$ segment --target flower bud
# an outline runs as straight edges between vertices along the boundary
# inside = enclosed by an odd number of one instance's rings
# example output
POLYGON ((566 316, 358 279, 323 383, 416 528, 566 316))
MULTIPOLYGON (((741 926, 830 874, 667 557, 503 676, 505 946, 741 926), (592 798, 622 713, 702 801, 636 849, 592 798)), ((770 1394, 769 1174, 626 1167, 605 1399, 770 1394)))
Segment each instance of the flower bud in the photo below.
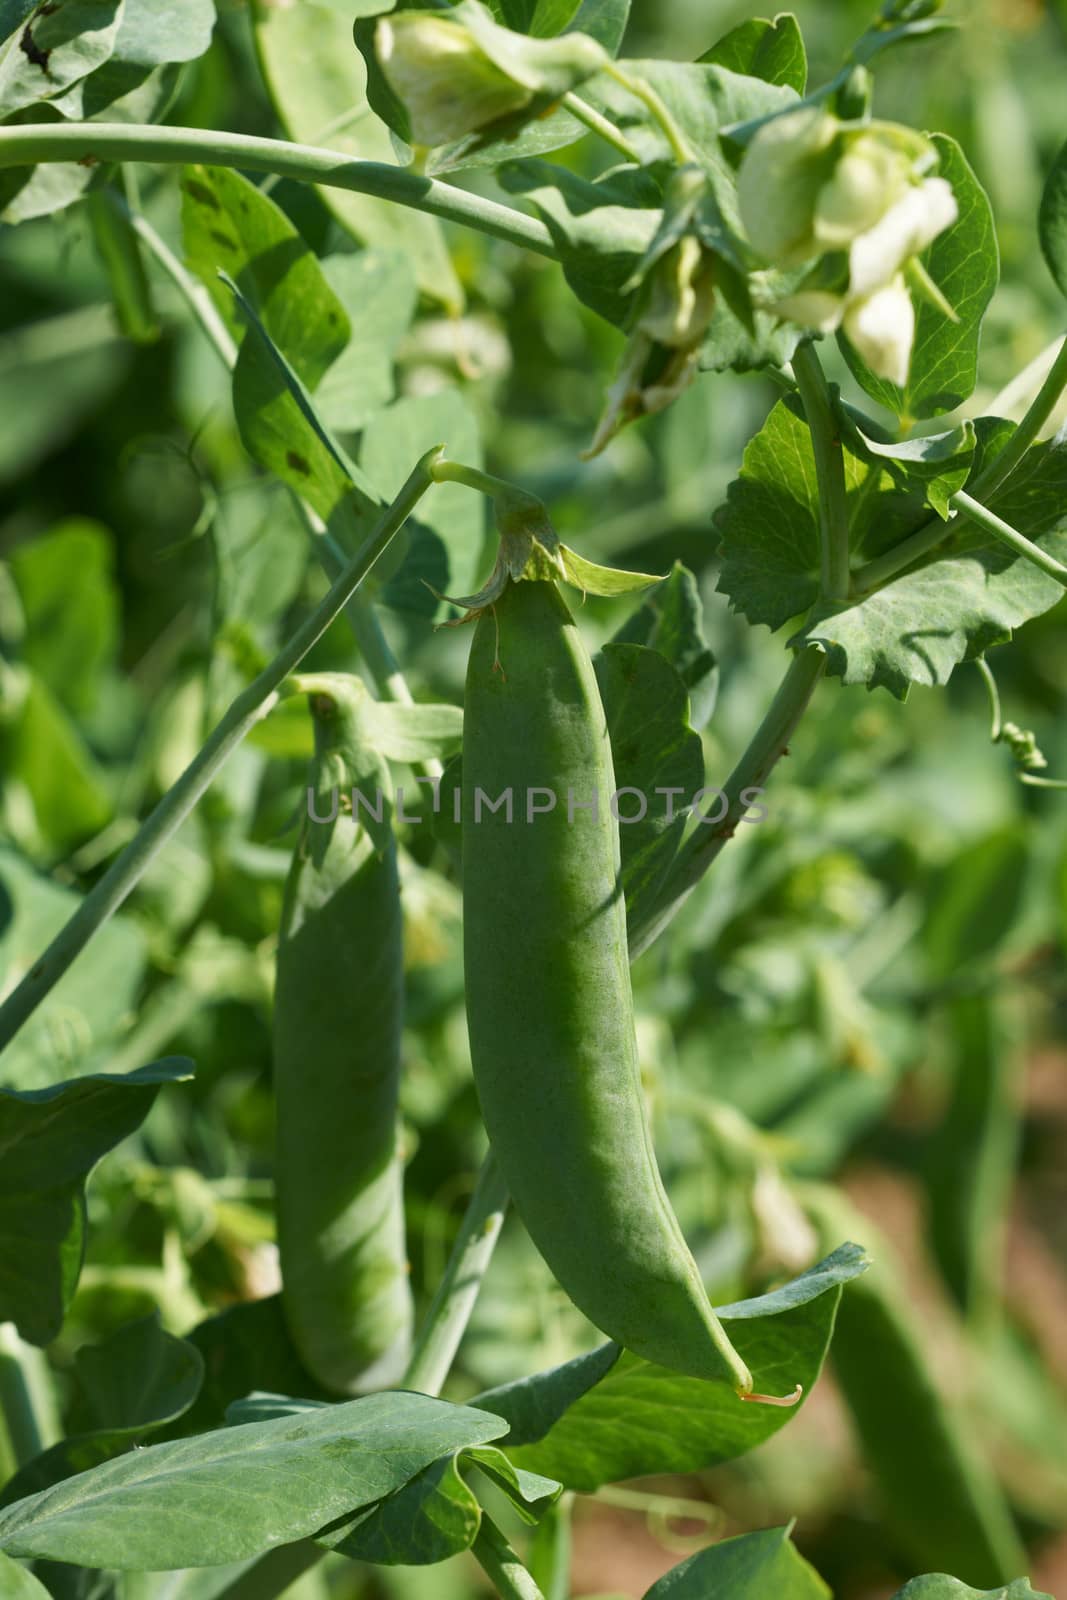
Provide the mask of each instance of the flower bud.
POLYGON ((915 311, 903 278, 898 276, 891 283, 875 290, 872 294, 851 301, 844 312, 843 329, 858 353, 873 373, 902 387, 906 384, 915 330, 915 311))

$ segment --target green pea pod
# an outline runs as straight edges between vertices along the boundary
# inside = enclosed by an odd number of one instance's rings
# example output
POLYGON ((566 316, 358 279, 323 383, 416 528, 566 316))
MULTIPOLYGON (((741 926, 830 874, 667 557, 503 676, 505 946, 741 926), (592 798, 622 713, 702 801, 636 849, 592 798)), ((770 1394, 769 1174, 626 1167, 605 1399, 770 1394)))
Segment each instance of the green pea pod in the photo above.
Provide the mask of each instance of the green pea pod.
POLYGON ((403 996, 402 925, 395 844, 390 823, 388 769, 366 742, 367 709, 375 706, 358 680, 325 673, 294 680, 310 696, 316 747, 305 816, 287 887, 278 952, 274 1020, 277 1220, 285 1312, 293 1340, 309 1372, 329 1388, 348 1393, 389 1386, 402 1375, 410 1348, 412 1312, 405 1246, 401 1163, 397 1135, 397 1099, 403 996), (344 809, 354 787, 372 808, 344 809))
POLYGON ((464 717, 463 871, 467 1013, 475 1081, 490 1140, 518 1212, 537 1247, 572 1300, 601 1330, 642 1357, 689 1375, 729 1381, 739 1392, 750 1393, 753 1380, 715 1316, 660 1179, 644 1108, 634 1025, 617 823, 609 808, 615 786, 607 725, 593 669, 577 628, 552 581, 507 581, 477 622, 468 668, 464 717), (510 790, 513 806, 488 809, 510 790))

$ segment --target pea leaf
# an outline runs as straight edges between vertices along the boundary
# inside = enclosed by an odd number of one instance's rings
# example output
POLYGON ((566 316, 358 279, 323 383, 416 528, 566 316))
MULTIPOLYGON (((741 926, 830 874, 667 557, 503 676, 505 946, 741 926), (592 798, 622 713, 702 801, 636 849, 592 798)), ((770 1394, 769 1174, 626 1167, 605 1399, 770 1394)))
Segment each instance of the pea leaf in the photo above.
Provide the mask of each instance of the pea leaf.
POLYGON ((802 96, 805 92, 807 77, 807 60, 802 36, 795 17, 788 12, 777 16, 773 21, 750 19, 732 29, 697 60, 702 63, 714 64, 735 73, 758 78, 772 84, 789 86, 802 96))
POLYGON ((852 420, 848 408, 838 405, 838 417, 855 455, 875 465, 884 464, 891 477, 904 488, 918 486, 926 501, 944 521, 949 519, 951 495, 966 484, 971 473, 976 442, 975 426, 969 420, 945 433, 894 441, 873 437, 852 420))
POLYGON ((35 1493, 113 1457, 189 1410, 203 1381, 203 1360, 194 1346, 162 1330, 157 1311, 142 1320, 125 1325, 100 1344, 83 1346, 74 1357, 75 1374, 82 1394, 82 1410, 96 1425, 65 1439, 31 1460, 7 1483, 0 1498, 0 1508, 35 1493))
POLYGON ((696 577, 681 563, 676 561, 669 575, 645 596, 642 604, 615 633, 612 644, 644 644, 667 659, 677 672, 688 692, 690 700, 690 722, 694 728, 702 728, 711 717, 717 695, 719 675, 718 662, 703 632, 703 607, 696 577))
POLYGON ((463 1475, 464 1467, 479 1467, 503 1490, 523 1521, 532 1522, 561 1495, 560 1484, 516 1469, 501 1451, 490 1446, 458 1451, 432 1464, 396 1492, 349 1523, 320 1536, 319 1542, 349 1558, 387 1565, 432 1565, 470 1548, 481 1524, 482 1508, 463 1475))
POLYGON ((811 1565, 799 1553, 789 1538, 790 1528, 784 1527, 735 1536, 694 1554, 669 1571, 647 1591, 643 1600, 704 1600, 711 1595, 729 1596, 731 1600, 761 1600, 772 1594, 776 1600, 830 1600, 831 1590, 811 1565))
POLYGON ((40 1581, 26 1568, 21 1566, 0 1551, 0 1600, 50 1600, 49 1592, 40 1581))
POLYGON ((700 736, 688 725, 688 693, 674 666, 655 650, 636 644, 609 643, 597 656, 595 666, 609 730, 618 799, 623 886, 629 925, 638 925, 653 903, 677 850, 687 823, 686 807, 704 782, 704 760, 700 736), (659 791, 672 788, 681 792, 671 802, 659 791))
MULTIPOLYGON (((934 685, 946 683, 955 666, 1012 637, 1013 630, 1057 604, 1064 594, 1058 582, 957 516, 949 525, 943 545, 921 567, 892 580, 872 594, 831 615, 817 615, 791 643, 819 643, 827 651, 829 671, 847 682, 885 687, 899 699, 905 698, 911 683, 934 685)), ((1049 441, 1029 449, 1019 468, 988 502, 995 512, 1061 561, 1067 557, 1067 519, 1063 513, 1067 488, 1067 442, 1049 441)), ((1010 425, 983 419, 977 424, 979 441, 1010 430, 1010 425)))
MULTIPOLYGON (((20 1089, 41 1088, 73 1075, 78 1066, 98 1057, 113 1039, 133 1005, 142 980, 146 958, 145 937, 128 917, 120 913, 99 929, 88 947, 5 1049, 2 1062, 7 1085, 20 1089)), ((36 873, 11 850, 0 850, 0 978, 5 989, 13 987, 80 905, 81 896, 36 873)))
POLYGON ((1039 209, 1038 225, 1041 248, 1050 271, 1061 292, 1067 297, 1067 142, 1056 156, 1045 183, 1039 209))
POLYGON ((320 263, 323 275, 350 317, 352 332, 348 345, 328 369, 316 390, 316 402, 328 427, 342 431, 357 431, 394 398, 394 366, 396 349, 411 323, 415 308, 417 289, 410 258, 394 250, 366 249, 356 253, 330 256, 320 263))
POLYGON ((117 60, 135 65, 153 67, 169 63, 187 62, 200 57, 209 48, 215 20, 215 0, 181 0, 180 5, 167 7, 158 5, 157 0, 124 0, 123 17, 114 53, 117 60))
POLYGON ((1026 1578, 1019 1578, 1004 1586, 989 1590, 977 1590, 953 1577, 943 1574, 929 1574, 913 1579, 895 1594, 894 1600, 1053 1600, 1052 1596, 1033 1590, 1026 1578))
MULTIPOLYGON (((784 1409, 741 1403, 727 1385, 685 1378, 609 1345, 559 1369, 480 1395, 477 1404, 502 1416, 512 1425, 505 1448, 516 1465, 551 1477, 578 1491, 591 1491, 605 1483, 640 1474, 699 1471, 746 1452, 776 1433, 792 1413, 784 1409), (669 1432, 661 1426, 667 1412, 674 1420, 669 1432)), ((802 1276, 770 1294, 719 1309, 733 1343, 752 1369, 760 1392, 785 1394, 799 1381, 808 1394, 819 1373, 830 1340, 842 1285, 866 1269, 867 1259, 860 1247, 846 1243, 802 1276)))
POLYGON ((191 1077, 191 1062, 173 1057, 120 1077, 96 1074, 37 1090, 0 1089, 0 1147, 5 1152, 0 1181, 0 1320, 12 1320, 26 1341, 43 1346, 57 1336, 80 1273, 84 1251, 86 1179, 100 1157, 141 1125, 162 1085, 191 1077))
POLYGON ((9 797, 9 831, 28 855, 50 861, 103 828, 113 814, 111 798, 103 774, 81 732, 44 681, 29 669, 11 669, 5 687, 9 702, 0 730, 0 751, 9 797), (18 795, 18 804, 11 805, 11 794, 18 795))
POLYGON ((915 338, 907 383, 903 388, 873 375, 842 333, 838 341, 853 374, 869 395, 905 419, 927 418, 955 409, 973 392, 977 374, 977 359, 983 317, 999 280, 999 256, 990 202, 957 143, 946 135, 933 135, 940 157, 940 174, 951 183, 958 206, 958 220, 936 239, 920 259, 960 320, 952 322, 924 299, 917 307, 915 338))
MULTIPOLYGON (((255 39, 264 80, 287 135, 300 143, 327 144, 342 156, 395 164, 396 158, 389 130, 367 103, 365 66, 352 41, 351 13, 312 1, 286 7, 255 0, 252 11, 255 39)), ((463 308, 463 295, 438 220, 370 196, 327 188, 321 191, 323 202, 359 242, 403 254, 412 264, 420 291, 455 313, 463 308)))
POLYGON ((114 574, 113 539, 104 527, 87 519, 71 517, 42 537, 15 547, 8 558, 23 609, 26 628, 19 655, 32 666, 66 707, 75 713, 89 709, 98 690, 101 673, 115 661, 119 634, 119 596, 114 574))
POLYGON ((238 1303, 197 1325, 187 1338, 204 1359, 204 1383, 194 1404, 168 1432, 168 1436, 183 1436, 217 1428, 228 1418, 229 1409, 252 1391, 268 1391, 275 1395, 297 1394, 312 1397, 311 1404, 326 1403, 327 1394, 305 1370, 293 1345, 284 1316, 280 1293, 257 1300, 238 1303))
POLYGON ((58 97, 109 59, 114 50, 123 20, 124 0, 55 0, 54 4, 37 6, 21 29, 17 40, 0 59, 0 121, 23 107, 58 97))
POLYGON ((384 1393, 349 1402, 152 1446, 108 1462, 0 1512, 0 1547, 10 1553, 98 1567, 160 1570, 227 1563, 303 1538, 356 1509, 383 1499, 448 1452, 498 1437, 504 1426, 497 1416, 412 1393, 384 1393))

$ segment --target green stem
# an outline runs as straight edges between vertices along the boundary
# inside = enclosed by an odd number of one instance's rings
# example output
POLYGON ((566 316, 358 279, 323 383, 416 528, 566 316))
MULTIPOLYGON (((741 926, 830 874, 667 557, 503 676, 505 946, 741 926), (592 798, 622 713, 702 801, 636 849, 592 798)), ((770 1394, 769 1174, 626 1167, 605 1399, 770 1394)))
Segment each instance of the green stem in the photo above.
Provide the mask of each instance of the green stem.
POLYGON ((435 482, 455 482, 478 492, 491 499, 496 499, 502 495, 513 496, 518 492, 515 485, 476 468, 448 459, 441 459, 433 469, 435 482))
POLYGON ((743 793, 762 788, 779 759, 788 752, 789 742, 808 705, 825 669, 826 657, 816 646, 796 652, 768 711, 724 786, 728 809, 717 823, 699 825, 683 844, 654 907, 630 932, 630 956, 634 960, 651 944, 679 909, 734 833, 750 803, 742 799, 743 793))
POLYGON ((483 1510, 480 1527, 471 1547, 474 1554, 502 1600, 544 1600, 543 1593, 501 1532, 483 1510))
POLYGON ((844 456, 832 408, 830 392, 813 342, 807 341, 799 345, 791 362, 812 440, 820 511, 821 589, 822 598, 833 604, 844 604, 849 597, 850 575, 849 523, 844 467, 844 456))
POLYGON ((272 707, 282 684, 341 611, 432 483, 432 466, 440 451, 437 447, 423 456, 367 540, 307 619, 278 654, 235 699, 194 760, 157 805, 137 833, 82 902, 75 913, 0 1008, 0 1048, 7 1044, 69 967, 94 934, 124 902, 156 855, 186 818, 222 766, 252 728, 272 707))
POLYGON ((51 1376, 44 1353, 22 1341, 12 1322, 0 1323, 0 1481, 5 1481, 21 1466, 58 1441, 62 1434, 51 1384, 51 1376))
MULTIPOLYGON (((1003 448, 987 462, 969 488, 975 501, 986 499, 1002 486, 1016 469, 1045 424, 1067 383, 1067 340, 1066 338, 1040 390, 1003 448)), ((949 531, 941 518, 933 516, 909 537, 862 568, 853 577, 853 593, 863 596, 872 592, 937 548, 948 537, 949 531)))
POLYGON ((123 202, 123 207, 132 227, 179 293, 225 367, 232 372, 237 360, 238 347, 204 285, 191 275, 148 221, 139 213, 123 202))
POLYGON ((580 96, 573 92, 567 92, 562 98, 561 104, 577 119, 611 145, 629 161, 641 165, 641 157, 619 128, 580 96))
POLYGON ((493 1253, 508 1204, 508 1193, 491 1151, 485 1157, 448 1263, 418 1335, 402 1386, 432 1395, 440 1394, 475 1304, 483 1277, 493 1253))
POLYGON ((950 496, 950 504, 971 521, 998 540, 1031 562, 1063 586, 1067 588, 1067 568, 1053 557, 1019 532, 1009 524, 961 490, 950 496))
POLYGON ((463 224, 553 259, 558 255, 547 227, 536 219, 465 190, 389 165, 352 159, 328 149, 224 131, 148 125, 95 123, 33 124, 0 128, 0 169, 40 163, 85 160, 197 163, 269 173, 303 182, 368 194, 463 224))
POLYGON ((643 103, 652 115, 666 138, 676 161, 684 166, 694 160, 694 154, 685 136, 680 129, 662 98, 651 85, 625 71, 617 62, 611 61, 602 70, 643 103))

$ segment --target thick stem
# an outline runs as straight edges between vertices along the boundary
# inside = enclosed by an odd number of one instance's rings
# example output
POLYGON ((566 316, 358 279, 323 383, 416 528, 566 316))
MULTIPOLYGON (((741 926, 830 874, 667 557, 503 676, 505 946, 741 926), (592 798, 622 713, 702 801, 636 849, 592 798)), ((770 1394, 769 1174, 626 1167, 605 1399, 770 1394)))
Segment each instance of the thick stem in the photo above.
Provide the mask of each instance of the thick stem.
POLYGON ((155 807, 134 837, 81 903, 76 912, 0 1008, 0 1048, 6 1045, 62 976, 94 934, 124 902, 156 855, 186 818, 222 766, 252 728, 274 706, 280 686, 343 609, 432 482, 431 468, 440 451, 436 448, 423 456, 374 530, 317 607, 278 654, 236 698, 188 768, 155 807))
POLYGON ((849 521, 844 468, 844 456, 833 413, 829 389, 813 343, 808 341, 798 346, 792 364, 812 440, 820 510, 821 595, 830 604, 842 604, 848 600, 850 581, 849 521))
POLYGON ((195 163, 268 173, 298 181, 365 193, 466 225, 553 259, 558 255, 547 226, 533 218, 475 194, 395 166, 355 160, 328 149, 223 131, 149 125, 93 123, 33 124, 0 128, 0 169, 46 162, 97 160, 163 163, 195 163))
POLYGON ((464 1333, 498 1237, 508 1203, 508 1193, 491 1151, 485 1158, 444 1273, 420 1330, 402 1386, 432 1395, 440 1394, 464 1333))
POLYGON ((683 844, 656 904, 644 920, 630 930, 630 956, 634 960, 651 944, 676 913, 734 833, 753 800, 753 792, 761 790, 778 760, 788 752, 788 744, 812 697, 825 669, 826 657, 816 646, 796 652, 766 715, 724 786, 727 804, 724 816, 714 823, 702 822, 683 844))
POLYGON ((518 1557, 504 1536, 484 1511, 479 1529, 471 1549, 502 1600, 544 1600, 543 1592, 518 1557))

